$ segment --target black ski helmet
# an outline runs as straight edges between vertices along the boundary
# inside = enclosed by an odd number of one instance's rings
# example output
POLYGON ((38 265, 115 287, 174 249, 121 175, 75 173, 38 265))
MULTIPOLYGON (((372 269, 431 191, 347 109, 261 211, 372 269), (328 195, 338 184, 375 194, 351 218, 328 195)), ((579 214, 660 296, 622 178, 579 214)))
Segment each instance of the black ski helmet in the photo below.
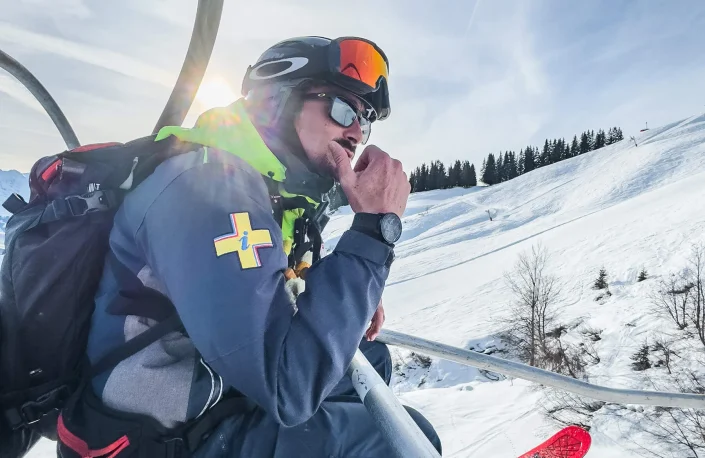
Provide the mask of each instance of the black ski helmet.
POLYGON ((268 101, 272 111, 270 120, 271 124, 278 124, 293 92, 306 82, 321 82, 336 85, 355 94, 366 104, 370 121, 386 119, 390 114, 389 94, 387 81, 389 64, 386 55, 376 44, 366 39, 355 37, 344 37, 333 39, 315 36, 293 38, 282 41, 267 49, 259 58, 256 63, 248 68, 242 84, 242 95, 252 100, 268 101))

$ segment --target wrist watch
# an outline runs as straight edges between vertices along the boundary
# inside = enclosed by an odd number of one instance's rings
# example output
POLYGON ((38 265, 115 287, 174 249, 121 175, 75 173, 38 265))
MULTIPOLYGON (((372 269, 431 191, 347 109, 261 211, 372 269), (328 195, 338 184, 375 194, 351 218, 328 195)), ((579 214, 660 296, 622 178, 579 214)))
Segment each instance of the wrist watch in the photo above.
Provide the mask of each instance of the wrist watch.
POLYGON ((371 213, 356 213, 354 217, 351 229, 362 232, 392 247, 400 238, 402 231, 402 224, 400 218, 394 213, 381 213, 377 214, 371 213))

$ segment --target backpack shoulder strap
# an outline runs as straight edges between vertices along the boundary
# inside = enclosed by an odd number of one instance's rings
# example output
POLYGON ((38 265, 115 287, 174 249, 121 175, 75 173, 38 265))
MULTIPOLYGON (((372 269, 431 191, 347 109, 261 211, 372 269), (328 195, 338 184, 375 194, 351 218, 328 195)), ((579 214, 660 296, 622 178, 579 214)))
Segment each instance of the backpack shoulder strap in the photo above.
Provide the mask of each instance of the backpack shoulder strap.
POLYGON ((113 367, 119 363, 155 342, 171 332, 183 329, 183 325, 177 313, 175 312, 166 319, 160 322, 122 345, 115 348, 102 357, 98 362, 91 366, 88 372, 88 377, 92 378, 113 367))

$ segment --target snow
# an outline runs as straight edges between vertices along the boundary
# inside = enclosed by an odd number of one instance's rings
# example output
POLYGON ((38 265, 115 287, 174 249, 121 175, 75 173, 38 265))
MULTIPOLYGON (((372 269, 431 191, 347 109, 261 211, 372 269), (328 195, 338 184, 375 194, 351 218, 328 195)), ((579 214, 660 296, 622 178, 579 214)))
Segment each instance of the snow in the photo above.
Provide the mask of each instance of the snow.
MULTIPOLYGON (((570 338, 578 340, 585 327, 601 329, 600 340, 593 343, 601 360, 587 369, 590 382, 618 388, 654 389, 639 372, 632 371, 630 357, 645 339, 663 331, 676 332, 672 324, 651 312, 648 297, 660 277, 683 267, 692 243, 705 242, 705 116, 696 116, 634 135, 638 148, 628 138, 616 144, 532 172, 496 186, 424 192, 412 195, 403 218, 404 232, 383 298, 386 310, 386 328, 460 347, 501 354, 507 348, 499 338, 499 319, 506 316, 512 297, 502 275, 511 270, 519 254, 540 242, 551 252, 550 271, 564 282, 559 321, 568 324, 570 338), (601 266, 607 267, 611 297, 596 302, 592 284, 601 266), (650 278, 637 283, 637 274, 645 267, 650 278), (489 221, 487 211, 492 211, 493 221, 489 221)), ((392 388, 404 403, 422 411, 438 430, 446 457, 516 457, 551 436, 559 427, 543 416, 540 407, 545 392, 533 383, 504 377, 434 358, 429 368, 424 367, 404 349, 391 348, 396 365, 392 388)), ((596 413, 592 421, 593 446, 587 457, 624 458, 643 456, 627 410, 610 404, 596 413)), ((325 249, 331 251, 352 220, 352 210, 344 207, 333 214, 325 232, 325 249)), ((44 442, 27 456, 34 458, 53 456, 53 444, 44 442)), ((702 354, 702 348, 683 349, 695 359, 702 354)), ((659 369, 649 373, 656 381, 661 380, 659 369)))
MULTIPOLYGON (((404 235, 396 249, 397 257, 385 290, 386 328, 464 348, 497 342, 498 319, 505 316, 512 297, 501 276, 511 269, 518 255, 540 241, 552 254, 550 270, 565 282, 560 320, 572 326, 574 335, 586 327, 602 329, 601 340, 594 344, 602 361, 588 369, 590 382, 619 388, 654 389, 630 368, 631 356, 646 337, 674 326, 650 312, 647 296, 660 276, 683 267, 692 243, 705 241, 705 116, 697 116, 636 135, 637 147, 628 139, 593 152, 540 169, 502 184, 486 188, 444 190, 413 194, 403 219, 404 235), (597 303, 591 286, 601 266, 607 267, 612 297, 597 303), (640 269, 646 268, 651 278, 637 284, 640 269), (487 210, 492 211, 494 221, 489 221, 487 210)), ((543 417, 539 408, 542 396, 533 384, 518 380, 492 381, 472 368, 434 359, 430 369, 403 370, 404 376, 395 375, 394 389, 403 402, 420 409, 436 426, 444 444, 444 457, 514 457, 550 436, 559 427, 543 417)), ((589 457, 634 457, 643 455, 629 435, 629 425, 606 409, 595 416, 591 432, 594 439, 589 457)), ((330 250, 350 223, 353 215, 347 207, 336 214, 327 227, 326 250, 330 250)), ((393 349, 396 360, 409 359, 409 352, 393 349)))

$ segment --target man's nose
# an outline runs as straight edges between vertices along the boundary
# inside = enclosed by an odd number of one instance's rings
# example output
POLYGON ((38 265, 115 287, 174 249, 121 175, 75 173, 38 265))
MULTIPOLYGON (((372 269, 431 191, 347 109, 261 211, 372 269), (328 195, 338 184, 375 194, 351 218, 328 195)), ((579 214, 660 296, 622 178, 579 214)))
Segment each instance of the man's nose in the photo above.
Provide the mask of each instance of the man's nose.
POLYGON ((362 140, 362 132, 360 124, 358 119, 356 118, 350 126, 346 128, 344 134, 345 138, 353 144, 353 146, 357 146, 362 140))

